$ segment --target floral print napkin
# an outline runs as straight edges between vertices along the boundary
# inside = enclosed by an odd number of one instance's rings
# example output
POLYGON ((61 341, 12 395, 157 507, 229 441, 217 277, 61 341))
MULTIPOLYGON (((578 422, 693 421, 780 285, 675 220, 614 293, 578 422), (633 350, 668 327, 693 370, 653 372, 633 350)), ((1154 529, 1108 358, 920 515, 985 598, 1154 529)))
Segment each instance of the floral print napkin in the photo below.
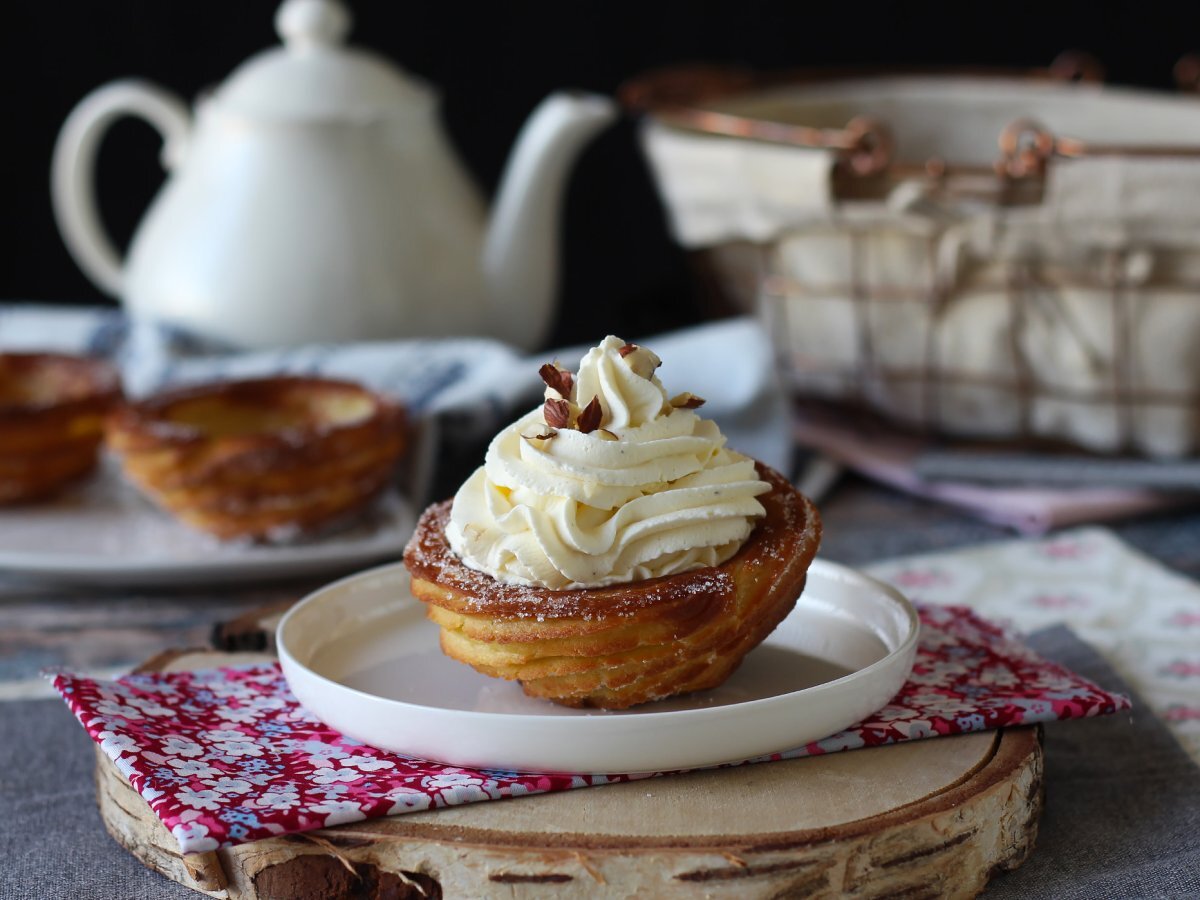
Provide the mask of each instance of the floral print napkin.
MULTIPOLYGON (((532 774, 449 766, 372 748, 341 735, 310 716, 292 696, 277 664, 194 672, 142 674, 106 681, 59 673, 53 684, 83 726, 177 838, 184 853, 195 853, 262 838, 417 810, 650 777, 646 775, 532 774)), ((964 607, 921 605, 921 642, 910 679, 886 707, 846 731, 804 746, 746 762, 764 762, 1001 727, 1107 714, 1128 708, 1129 699, 1108 692, 1033 653, 1010 634, 964 607)))

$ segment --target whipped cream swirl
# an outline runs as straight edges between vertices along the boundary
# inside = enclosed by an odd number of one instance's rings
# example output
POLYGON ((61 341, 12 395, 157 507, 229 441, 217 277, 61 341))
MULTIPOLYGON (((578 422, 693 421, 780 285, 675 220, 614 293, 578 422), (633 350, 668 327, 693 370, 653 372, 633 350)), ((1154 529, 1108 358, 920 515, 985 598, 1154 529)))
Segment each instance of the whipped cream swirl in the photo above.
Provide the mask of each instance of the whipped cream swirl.
POLYGON ((738 551, 765 510, 755 497, 770 489, 758 476, 752 460, 728 449, 717 426, 686 407, 692 395, 679 395, 672 404, 654 371, 660 363, 655 355, 610 336, 584 357, 578 375, 569 380, 547 379, 569 389, 569 397, 552 387, 546 389, 547 403, 507 427, 491 442, 483 465, 465 482, 455 496, 446 534, 451 547, 465 564, 503 582, 562 589, 598 586, 647 579, 722 563, 738 551), (594 397, 601 411, 597 428, 594 405, 590 415, 586 410, 594 397), (569 410, 569 427, 562 427, 562 410, 569 410))

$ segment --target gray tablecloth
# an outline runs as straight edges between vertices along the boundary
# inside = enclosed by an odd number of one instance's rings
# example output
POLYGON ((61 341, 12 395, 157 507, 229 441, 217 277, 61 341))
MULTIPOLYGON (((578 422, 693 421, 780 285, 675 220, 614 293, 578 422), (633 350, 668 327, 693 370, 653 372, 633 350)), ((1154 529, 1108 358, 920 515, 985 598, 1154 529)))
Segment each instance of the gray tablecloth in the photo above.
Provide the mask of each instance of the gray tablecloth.
MULTIPOLYGON (((1135 699, 1133 715, 1053 724, 1046 727, 1046 805, 1035 853, 1020 870, 995 879, 986 896, 1032 898, 1200 898, 1200 772, 1161 723, 1135 699)), ((144 868, 106 835, 96 810, 91 775, 93 757, 90 743, 62 703, 49 700, 10 702, 0 706, 0 898, 129 900, 199 896, 144 868)), ((1036 633, 1030 641, 1037 650, 1110 689, 1129 690, 1096 653, 1064 627, 1036 633)))
POLYGON ((1134 705, 1131 715, 1052 724, 1046 727, 1045 756, 1046 803, 1034 854, 1020 869, 993 880, 987 898, 1105 898, 1200 898, 1200 770, 1164 726, 1093 650, 1062 626, 1035 633, 1029 642, 1039 652, 1106 687, 1133 695, 1134 705))

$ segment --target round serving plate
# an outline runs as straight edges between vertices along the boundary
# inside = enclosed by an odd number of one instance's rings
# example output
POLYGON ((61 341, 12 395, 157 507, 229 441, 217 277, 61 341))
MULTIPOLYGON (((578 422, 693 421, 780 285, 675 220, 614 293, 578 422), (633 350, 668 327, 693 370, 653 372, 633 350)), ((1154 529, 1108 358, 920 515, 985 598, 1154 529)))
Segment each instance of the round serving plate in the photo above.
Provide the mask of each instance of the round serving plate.
POLYGON ((417 521, 410 500, 391 489, 360 514, 340 527, 313 536, 277 543, 220 540, 185 526, 106 475, 87 486, 46 503, 0 510, 0 572, 46 582, 87 587, 202 587, 332 575, 399 556, 417 521))
POLYGON ((793 748, 836 733, 883 706, 902 686, 912 667, 920 627, 914 608, 895 588, 844 567, 818 560, 810 567, 807 585, 794 610, 721 687, 620 711, 575 710, 524 696, 518 684, 488 678, 440 653, 437 627, 425 619, 423 606, 409 592, 409 577, 402 564, 385 566, 331 584, 306 597, 283 618, 276 633, 279 657, 291 690, 311 713, 342 733, 380 748, 455 765, 535 772, 637 773, 697 768, 750 759, 793 748))

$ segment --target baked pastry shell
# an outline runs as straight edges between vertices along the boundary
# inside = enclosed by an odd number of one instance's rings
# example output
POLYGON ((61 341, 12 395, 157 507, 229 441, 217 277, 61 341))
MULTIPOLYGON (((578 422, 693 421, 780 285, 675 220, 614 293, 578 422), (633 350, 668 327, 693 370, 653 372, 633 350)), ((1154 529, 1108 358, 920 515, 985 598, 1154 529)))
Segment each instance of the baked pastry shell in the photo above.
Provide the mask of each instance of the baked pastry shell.
POLYGON ((223 539, 280 539, 314 531, 354 515, 387 487, 407 444, 406 417, 398 404, 353 382, 314 377, 278 376, 207 384, 172 390, 121 408, 108 418, 107 444, 120 457, 125 476, 153 501, 188 524, 223 539))
POLYGON ((104 432, 105 415, 122 399, 120 378, 114 366, 99 359, 52 353, 1 353, 0 358, 0 504, 26 503, 51 496, 67 485, 89 474, 96 467, 104 432))
POLYGON ((616 709, 716 686, 728 678, 750 650, 757 646, 794 607, 820 540, 821 523, 814 506, 777 472, 758 463, 758 474, 772 489, 759 498, 767 512, 738 552, 723 564, 643 581, 594 588, 559 590, 503 583, 464 564, 452 551, 444 535, 452 501, 433 505, 423 514, 404 555, 415 597, 426 603, 427 616, 441 627, 441 650, 488 676, 518 680, 526 693, 566 705, 616 709))

